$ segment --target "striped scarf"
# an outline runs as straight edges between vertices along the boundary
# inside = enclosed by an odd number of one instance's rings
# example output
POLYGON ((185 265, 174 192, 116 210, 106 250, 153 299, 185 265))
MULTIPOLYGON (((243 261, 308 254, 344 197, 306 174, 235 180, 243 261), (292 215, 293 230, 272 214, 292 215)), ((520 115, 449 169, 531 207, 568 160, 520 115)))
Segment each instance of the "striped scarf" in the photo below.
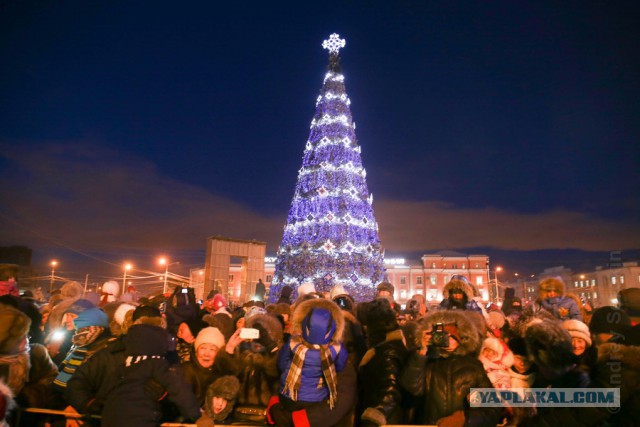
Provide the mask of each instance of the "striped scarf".
MULTIPOLYGON (((311 349, 320 351, 321 363, 324 380, 329 390, 329 403, 331 410, 334 407, 337 396, 337 381, 335 369, 330 350, 328 345, 316 345, 303 342, 296 347, 293 359, 286 378, 283 393, 288 395, 293 401, 297 401, 298 393, 301 384, 302 370, 307 351, 311 349)), ((318 384, 319 389, 322 385, 322 380, 318 384)))
POLYGON ((78 367, 87 359, 93 355, 99 349, 94 349, 90 351, 87 347, 99 337, 106 328, 98 326, 89 326, 77 330, 72 339, 74 345, 65 358, 60 367, 59 373, 53 383, 55 388, 62 390, 66 389, 68 381, 75 372, 78 367))

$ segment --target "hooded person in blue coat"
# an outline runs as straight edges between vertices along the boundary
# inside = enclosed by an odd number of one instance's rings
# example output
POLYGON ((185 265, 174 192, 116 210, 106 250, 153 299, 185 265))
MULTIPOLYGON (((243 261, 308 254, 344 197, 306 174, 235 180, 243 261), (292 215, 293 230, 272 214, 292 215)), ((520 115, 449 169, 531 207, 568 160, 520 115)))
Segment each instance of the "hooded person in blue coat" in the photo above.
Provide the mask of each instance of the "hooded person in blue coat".
POLYGON ((322 299, 310 299, 299 304, 294 311, 291 324, 292 328, 291 339, 282 349, 279 355, 278 366, 281 372, 280 383, 280 401, 287 410, 295 411, 316 403, 324 402, 328 399, 330 407, 334 406, 337 395, 337 380, 336 373, 342 370, 347 363, 348 355, 341 341, 344 328, 344 318, 341 310, 334 302, 322 299))

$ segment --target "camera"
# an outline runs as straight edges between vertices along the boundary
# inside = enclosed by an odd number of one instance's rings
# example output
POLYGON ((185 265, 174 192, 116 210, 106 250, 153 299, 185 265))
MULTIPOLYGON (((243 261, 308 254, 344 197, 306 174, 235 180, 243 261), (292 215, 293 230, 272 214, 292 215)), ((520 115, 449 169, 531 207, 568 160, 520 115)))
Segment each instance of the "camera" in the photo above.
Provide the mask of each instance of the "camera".
POLYGON ((435 347, 447 348, 450 344, 450 334, 445 329, 444 323, 437 323, 433 325, 433 328, 431 333, 431 337, 428 344, 435 347))

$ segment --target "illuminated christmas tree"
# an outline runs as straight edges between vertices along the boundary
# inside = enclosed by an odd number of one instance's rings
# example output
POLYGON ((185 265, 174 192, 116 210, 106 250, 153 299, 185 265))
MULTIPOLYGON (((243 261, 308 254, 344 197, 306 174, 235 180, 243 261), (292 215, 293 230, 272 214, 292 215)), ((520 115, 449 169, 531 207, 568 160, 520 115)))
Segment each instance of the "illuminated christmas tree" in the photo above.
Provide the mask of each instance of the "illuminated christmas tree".
POLYGON ((276 301, 283 286, 288 285, 295 289, 304 282, 313 282, 318 292, 330 291, 336 284, 341 284, 356 301, 371 300, 375 295, 375 287, 384 277, 383 252, 378 235, 378 227, 372 209, 372 196, 368 191, 365 170, 362 165, 361 149, 358 144, 342 73, 339 66, 339 49, 345 46, 345 41, 333 34, 322 46, 329 51, 329 66, 317 103, 309 137, 304 151, 302 163, 281 244, 278 251, 275 271, 270 290, 270 301, 276 301))

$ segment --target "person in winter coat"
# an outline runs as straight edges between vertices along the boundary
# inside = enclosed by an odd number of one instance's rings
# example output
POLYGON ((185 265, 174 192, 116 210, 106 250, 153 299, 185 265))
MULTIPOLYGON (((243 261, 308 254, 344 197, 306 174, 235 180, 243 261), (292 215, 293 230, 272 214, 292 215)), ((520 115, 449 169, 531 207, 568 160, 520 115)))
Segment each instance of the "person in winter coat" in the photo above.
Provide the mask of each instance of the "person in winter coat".
POLYGON ((579 307, 573 299, 565 295, 565 285, 561 278, 557 277, 551 277, 540 280, 539 287, 539 296, 537 300, 532 306, 531 309, 535 315, 538 311, 543 310, 548 312, 558 319, 563 320, 574 319, 582 321, 582 314, 579 307))
POLYGON ((167 352, 169 340, 165 329, 156 326, 142 324, 133 326, 124 338, 125 353, 125 363, 117 368, 118 381, 108 395, 102 413, 102 426, 106 427, 139 426, 157 426, 161 420, 160 404, 157 399, 146 394, 147 385, 149 381, 153 381, 161 386, 167 393, 167 398, 177 406, 181 414, 186 418, 194 421, 200 418, 201 410, 196 397, 180 373, 171 368, 164 356, 167 352))
POLYGON ((347 292, 342 285, 338 285, 332 289, 330 294, 331 300, 339 306, 343 314, 345 322, 343 337, 343 344, 347 351, 349 362, 355 367, 359 366, 360 361, 367 349, 366 340, 362 326, 355 316, 354 312, 356 304, 351 296, 347 292))
POLYGON ((509 371, 511 379, 511 388, 532 388, 535 378, 535 367, 529 360, 524 338, 520 337, 515 337, 509 340, 508 346, 512 353, 514 361, 509 371))
POLYGON ((465 311, 454 311, 437 311, 426 316, 420 336, 420 349, 410 356, 400 377, 400 382, 408 392, 417 397, 422 397, 424 404, 418 406, 416 413, 416 421, 420 423, 454 426, 485 426, 496 425, 501 411, 497 408, 476 407, 470 408, 468 404, 468 398, 471 388, 493 388, 481 363, 477 358, 481 345, 481 339, 474 325, 469 319, 465 311))
POLYGON ((211 327, 206 327, 199 332, 194 343, 194 353, 189 362, 182 363, 182 369, 186 380, 191 386, 193 391, 197 397, 201 407, 204 407, 207 389, 212 382, 229 372, 224 367, 224 356, 225 340, 223 335, 217 328, 211 327))
POLYGON ((578 358, 578 366, 588 374, 597 361, 597 351, 596 347, 592 345, 592 338, 588 326, 579 320, 565 320, 562 324, 563 328, 568 331, 571 337, 573 352, 578 358))
MULTIPOLYGON (((108 394, 114 388, 117 381, 117 369, 124 365, 126 357, 125 353, 124 334, 109 340, 107 346, 77 368, 69 380, 64 395, 65 400, 79 413, 97 415, 101 414, 108 394)), ((133 325, 145 324, 159 327, 166 328, 166 322, 157 308, 149 306, 140 306, 133 311, 132 318, 133 325)), ((164 390, 150 383, 147 391, 147 395, 155 395, 158 400, 163 396, 164 390)))
POLYGON ((53 384, 55 389, 63 393, 66 388, 67 383, 78 367, 100 350, 106 347, 110 336, 108 328, 108 316, 99 307, 94 307, 81 312, 73 321, 75 327, 75 331, 72 339, 73 345, 64 360, 60 366, 60 371, 53 384))
POLYGON ((177 353, 181 363, 187 362, 191 360, 191 356, 193 353, 195 340, 200 331, 208 325, 198 317, 180 323, 176 335, 177 340, 176 345, 176 353, 177 353))
POLYGON ((280 398, 285 408, 294 411, 329 399, 330 407, 334 406, 337 395, 336 384, 336 372, 340 372, 344 367, 347 361, 348 355, 341 341, 344 328, 344 318, 341 310, 334 302, 323 299, 310 299, 299 304, 293 314, 291 325, 291 340, 281 348, 278 360, 278 367, 282 373, 280 377, 280 398))
POLYGON ((465 276, 455 275, 443 288, 443 297, 444 297, 439 306, 439 310, 467 310, 479 312, 483 312, 474 299, 474 289, 465 276))
POLYGON ((396 314, 386 298, 378 298, 366 304, 362 312, 369 342, 369 349, 363 357, 358 368, 358 385, 359 399, 356 416, 361 426, 372 426, 390 424, 399 424, 404 422, 403 393, 398 382, 399 375, 408 354, 403 334, 396 320, 396 314))
POLYGON ((214 427, 215 424, 223 424, 229 417, 234 407, 240 387, 240 383, 236 377, 231 375, 227 375, 219 378, 210 385, 207 390, 204 413, 196 423, 197 427, 214 427))
POLYGON ((50 390, 51 383, 57 375, 58 371, 43 345, 35 343, 30 346, 28 335, 30 320, 27 315, 12 307, 0 304, 0 378, 10 389, 18 405, 26 407, 46 407, 50 405, 52 397, 50 390))

